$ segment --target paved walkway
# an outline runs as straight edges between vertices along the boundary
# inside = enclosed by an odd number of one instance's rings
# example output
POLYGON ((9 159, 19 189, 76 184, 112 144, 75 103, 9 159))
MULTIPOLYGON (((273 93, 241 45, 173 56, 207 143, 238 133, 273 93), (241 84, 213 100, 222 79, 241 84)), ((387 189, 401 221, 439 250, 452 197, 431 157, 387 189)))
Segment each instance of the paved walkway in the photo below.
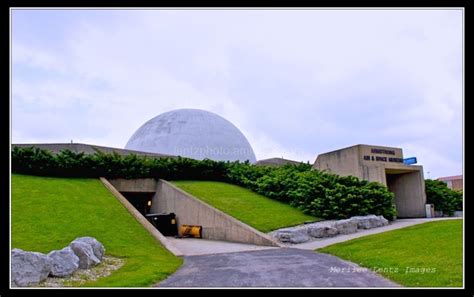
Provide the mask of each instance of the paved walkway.
POLYGON ((372 229, 364 230, 359 230, 355 233, 335 236, 335 237, 316 239, 314 241, 298 244, 291 245, 292 248, 302 249, 309 250, 313 250, 325 247, 333 244, 338 243, 365 236, 384 232, 403 228, 423 223, 443 220, 462 219, 462 217, 443 217, 441 218, 428 218, 406 219, 398 219, 386 226, 372 229))
POLYGON ((162 287, 394 287, 398 285, 366 269, 360 267, 353 263, 342 260, 334 256, 315 252, 288 248, 277 248, 268 250, 184 257, 184 265, 174 274, 155 286, 162 287))
POLYGON ((355 264, 330 255, 314 252, 314 249, 364 236, 388 231, 428 222, 461 218, 434 218, 432 219, 399 219, 387 226, 366 230, 361 230, 353 234, 341 235, 332 238, 320 239, 310 242, 291 246, 291 248, 278 248, 200 239, 176 239, 168 236, 170 243, 185 254, 183 266, 175 273, 165 280, 154 286, 161 287, 399 287, 399 285, 355 264))
POLYGON ((234 252, 249 251, 263 250, 270 249, 274 249, 277 247, 271 247, 231 242, 208 240, 204 239, 190 238, 185 238, 177 239, 173 237, 167 237, 167 239, 171 245, 172 245, 186 256, 201 255, 224 253, 234 252))

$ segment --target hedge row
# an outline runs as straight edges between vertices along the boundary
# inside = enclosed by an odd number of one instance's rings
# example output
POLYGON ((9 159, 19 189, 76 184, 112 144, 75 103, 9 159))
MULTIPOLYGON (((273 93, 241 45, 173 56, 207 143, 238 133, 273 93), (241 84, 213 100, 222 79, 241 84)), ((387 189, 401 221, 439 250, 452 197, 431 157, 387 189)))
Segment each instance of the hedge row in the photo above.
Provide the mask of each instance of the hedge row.
POLYGON ((395 208, 393 204, 394 194, 388 191, 387 187, 379 183, 362 180, 352 176, 344 177, 316 170, 311 170, 311 166, 307 164, 297 165, 287 165, 280 167, 260 167, 247 164, 237 166, 231 166, 228 175, 231 182, 245 187, 265 196, 288 203, 300 209, 304 212, 324 219, 342 219, 357 215, 363 215, 372 214, 381 215, 391 220, 396 214, 395 208))
POLYGON ((454 211, 463 210, 463 195, 461 191, 451 190, 453 189, 448 188, 447 184, 441 181, 428 179, 425 182, 425 188, 427 199, 427 204, 435 204, 435 210, 443 211, 443 214, 453 215, 454 211))
POLYGON ((393 203, 394 195, 382 184, 370 182, 353 177, 343 177, 316 170, 312 170, 310 164, 290 165, 279 167, 266 167, 256 166, 248 163, 205 160, 200 161, 182 157, 172 158, 147 158, 134 155, 123 156, 116 154, 97 153, 92 155, 65 150, 55 155, 48 151, 37 148, 23 148, 15 147, 12 151, 12 171, 16 173, 47 176, 78 177, 137 178, 160 178, 168 180, 212 180, 228 182, 243 186, 267 197, 291 204, 306 213, 325 219, 341 219, 356 215, 377 214, 392 220, 395 214, 393 203))
POLYGON ((12 171, 16 173, 46 176, 69 177, 93 177, 124 178, 128 179, 152 177, 171 180, 182 179, 191 179, 202 180, 206 179, 215 180, 226 180, 227 163, 223 162, 217 162, 209 160, 198 161, 192 159, 179 157, 175 158, 149 158, 133 155, 122 156, 116 153, 109 154, 98 152, 94 154, 75 153, 69 150, 64 150, 57 154, 53 154, 49 151, 40 149, 35 147, 27 148, 14 147, 12 150, 12 171))

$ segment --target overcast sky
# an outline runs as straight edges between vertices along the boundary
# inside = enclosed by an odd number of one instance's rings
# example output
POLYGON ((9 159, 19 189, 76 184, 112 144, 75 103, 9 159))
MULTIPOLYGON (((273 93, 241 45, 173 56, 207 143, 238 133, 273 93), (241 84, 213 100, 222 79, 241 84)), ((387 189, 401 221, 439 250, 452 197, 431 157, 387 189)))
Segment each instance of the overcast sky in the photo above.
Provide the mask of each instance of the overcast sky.
POLYGON ((12 18, 12 143, 58 142, 79 142, 123 148, 135 130, 152 117, 170 110, 182 108, 197 108, 217 113, 230 121, 242 131, 251 144, 258 159, 277 157, 314 162, 318 154, 356 144, 367 144, 401 147, 405 157, 416 156, 419 164, 423 165, 426 178, 461 174, 463 169, 463 23, 462 10, 26 10, 13 10, 12 18))

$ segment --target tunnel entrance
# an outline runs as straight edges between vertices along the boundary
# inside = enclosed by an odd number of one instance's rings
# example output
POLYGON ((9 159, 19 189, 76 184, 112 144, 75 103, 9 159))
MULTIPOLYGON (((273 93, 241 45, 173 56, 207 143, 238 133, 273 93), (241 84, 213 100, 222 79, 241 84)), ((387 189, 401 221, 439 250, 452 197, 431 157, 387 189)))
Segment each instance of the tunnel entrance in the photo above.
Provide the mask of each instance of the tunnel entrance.
POLYGON ((152 200, 155 193, 153 192, 120 192, 143 216, 145 216, 150 213, 151 208, 152 204, 152 200))
POLYGON ((164 236, 177 236, 177 230, 176 217, 174 213, 155 213, 157 208, 155 204, 157 199, 155 199, 155 192, 127 192, 123 191, 125 192, 120 192, 133 206, 135 208, 164 236))
POLYGON ((108 180, 112 185, 129 203, 164 236, 173 236, 177 235, 177 219, 174 213, 168 213, 161 211, 158 206, 157 182, 154 178, 134 179, 127 179, 119 178, 108 180))

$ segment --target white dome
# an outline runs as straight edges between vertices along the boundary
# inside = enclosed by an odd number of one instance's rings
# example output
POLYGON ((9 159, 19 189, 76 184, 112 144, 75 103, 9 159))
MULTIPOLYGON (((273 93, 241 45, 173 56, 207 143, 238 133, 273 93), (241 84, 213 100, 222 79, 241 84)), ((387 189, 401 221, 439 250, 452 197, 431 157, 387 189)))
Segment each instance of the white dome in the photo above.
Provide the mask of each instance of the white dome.
POLYGON ((216 114, 207 111, 195 109, 180 109, 167 112, 159 115, 148 121, 135 132, 126 144, 125 149, 187 157, 199 160, 206 158, 217 161, 244 161, 248 160, 252 163, 256 162, 256 158, 252 148, 247 140, 237 127, 225 119, 216 114))

